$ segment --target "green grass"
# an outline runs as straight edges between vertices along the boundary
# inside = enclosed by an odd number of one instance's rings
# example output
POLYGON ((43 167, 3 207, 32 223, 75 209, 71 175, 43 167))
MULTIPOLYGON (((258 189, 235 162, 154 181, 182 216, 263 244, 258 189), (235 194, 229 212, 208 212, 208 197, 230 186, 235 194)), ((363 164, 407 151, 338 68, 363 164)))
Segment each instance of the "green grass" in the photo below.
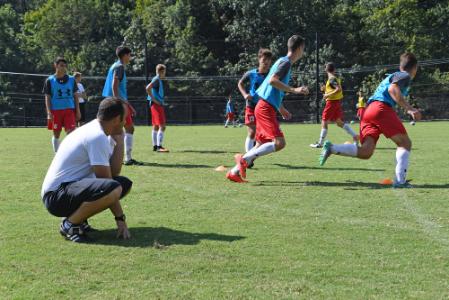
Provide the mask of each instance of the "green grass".
MULTIPOLYGON (((318 150, 309 148, 308 144, 315 141, 319 131, 319 125, 283 125, 288 147, 281 152, 257 159, 255 169, 248 171, 249 184, 236 184, 226 181, 223 174, 213 170, 218 165, 232 165, 234 152, 242 151, 246 130, 218 126, 168 127, 165 144, 172 152, 168 154, 158 154, 151 151, 149 127, 139 127, 136 132, 134 158, 148 162, 146 167, 123 167, 123 173, 134 181, 133 190, 123 203, 133 238, 129 241, 115 240, 115 222, 108 211, 92 218, 91 224, 101 230, 95 237, 95 243, 79 245, 65 241, 58 233, 59 219, 48 214, 40 199, 40 187, 52 157, 50 134, 46 129, 0 129, 1 146, 0 151, 0 299, 154 299, 215 299, 219 298, 246 299, 447 299, 449 295, 449 187, 448 138, 449 124, 445 122, 406 124, 414 144, 409 174, 416 188, 409 190, 395 190, 379 185, 379 180, 393 175, 395 155, 393 143, 381 137, 376 154, 368 161, 332 156, 324 167, 318 167, 318 150)), ((334 143, 349 140, 342 130, 332 125, 328 136, 334 143)))

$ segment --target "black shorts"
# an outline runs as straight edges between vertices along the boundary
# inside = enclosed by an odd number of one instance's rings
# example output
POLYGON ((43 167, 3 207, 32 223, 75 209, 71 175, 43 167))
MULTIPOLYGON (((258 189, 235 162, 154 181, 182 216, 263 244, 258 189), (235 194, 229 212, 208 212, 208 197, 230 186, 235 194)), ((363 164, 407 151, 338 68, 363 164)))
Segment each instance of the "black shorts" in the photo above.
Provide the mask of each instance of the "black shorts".
POLYGON ((74 213, 79 208, 83 202, 92 202, 101 198, 110 193, 120 185, 122 188, 121 199, 131 190, 132 182, 127 177, 118 176, 111 179, 97 178, 86 178, 79 181, 64 183, 59 186, 57 190, 48 192, 44 195, 43 200, 44 204, 49 212, 53 215, 59 217, 68 217, 74 213))
POLYGON ((85 109, 86 104, 84 101, 83 103, 79 103, 79 105, 81 117, 79 121, 80 122, 85 122, 86 118, 86 114, 85 109))

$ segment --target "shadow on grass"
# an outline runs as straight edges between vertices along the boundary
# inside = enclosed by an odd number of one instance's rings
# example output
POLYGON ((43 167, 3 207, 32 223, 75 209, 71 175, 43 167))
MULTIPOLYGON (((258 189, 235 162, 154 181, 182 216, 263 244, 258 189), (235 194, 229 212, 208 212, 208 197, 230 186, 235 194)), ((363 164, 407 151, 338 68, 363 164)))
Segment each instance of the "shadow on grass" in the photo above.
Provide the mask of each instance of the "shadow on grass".
POLYGON ((183 168, 187 169, 204 168, 212 168, 214 167, 209 165, 195 164, 171 164, 159 163, 147 162, 143 162, 143 166, 157 167, 166 168, 183 168))
POLYGON ((177 151, 175 152, 184 153, 190 153, 207 154, 231 154, 236 153, 238 152, 233 152, 217 150, 180 150, 182 151, 177 151))
MULTIPOLYGON (((348 180, 344 182, 335 182, 313 181, 262 181, 251 183, 251 185, 256 186, 309 186, 332 187, 341 187, 346 190, 374 189, 392 189, 392 186, 373 182, 364 182, 348 180)), ((445 189, 449 188, 449 184, 440 184, 442 185, 434 184, 412 184, 413 189, 445 189)))
POLYGON ((328 170, 349 171, 374 171, 381 172, 386 170, 384 169, 362 168, 344 167, 335 167, 337 168, 329 167, 321 167, 301 166, 297 166, 286 164, 282 164, 276 163, 272 165, 274 165, 285 168, 289 169, 308 170, 321 170, 325 171, 328 170))
POLYGON ((151 247, 159 249, 164 249, 172 245, 197 245, 203 240, 209 240, 225 242, 232 242, 244 239, 244 236, 236 236, 213 233, 194 233, 170 229, 171 228, 159 227, 133 227, 129 229, 132 237, 130 240, 116 239, 116 229, 101 230, 88 234, 93 239, 88 244, 111 245, 129 247, 137 247, 142 248, 151 247))

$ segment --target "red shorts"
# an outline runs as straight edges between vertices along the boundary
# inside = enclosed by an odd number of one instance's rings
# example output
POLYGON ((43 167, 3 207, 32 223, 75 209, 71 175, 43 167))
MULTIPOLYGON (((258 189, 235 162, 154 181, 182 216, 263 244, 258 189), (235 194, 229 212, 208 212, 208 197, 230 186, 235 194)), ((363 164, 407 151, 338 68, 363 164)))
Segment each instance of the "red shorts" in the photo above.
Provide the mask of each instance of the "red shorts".
POLYGON ((134 110, 133 107, 128 103, 130 102, 126 102, 127 108, 128 108, 128 112, 125 119, 125 126, 128 126, 133 125, 133 114, 134 110))
POLYGON ((164 108, 162 105, 152 102, 151 108, 150 109, 152 121, 152 125, 155 126, 164 126, 166 123, 166 118, 164 108))
POLYGON ((262 144, 273 141, 276 137, 284 137, 284 135, 280 128, 275 108, 263 99, 260 99, 257 104, 255 109, 256 125, 256 141, 262 144))
POLYGON ((367 107, 363 115, 360 126, 360 142, 363 143, 365 139, 369 136, 375 139, 376 143, 379 138, 380 134, 382 134, 386 137, 389 138, 398 134, 407 134, 406 130, 398 116, 391 106, 379 101, 374 101, 367 107))
POLYGON ((338 119, 343 120, 343 112, 341 104, 341 100, 329 100, 325 102, 327 103, 326 104, 322 114, 322 120, 327 121, 335 121, 338 119))
POLYGON ((235 114, 231 112, 227 113, 226 117, 229 121, 233 121, 235 116, 235 114))
POLYGON ((255 115, 254 111, 255 109, 251 107, 246 107, 245 112, 245 125, 255 125, 256 123, 255 115))
POLYGON ((359 120, 361 120, 365 110, 365 108, 363 107, 359 108, 357 110, 357 116, 359 120))
POLYGON ((47 128, 50 130, 57 131, 61 131, 64 126, 65 132, 71 131, 76 128, 76 114, 74 109, 64 109, 62 110, 52 110, 51 112, 53 119, 54 120, 47 120, 47 128))

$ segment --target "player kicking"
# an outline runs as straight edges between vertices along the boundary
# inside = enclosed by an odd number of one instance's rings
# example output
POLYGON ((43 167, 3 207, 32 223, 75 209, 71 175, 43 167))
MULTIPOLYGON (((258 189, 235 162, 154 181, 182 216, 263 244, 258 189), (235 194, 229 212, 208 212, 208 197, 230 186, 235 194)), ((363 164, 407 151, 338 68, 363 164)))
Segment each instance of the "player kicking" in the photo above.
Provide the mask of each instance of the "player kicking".
POLYGON ((328 128, 328 124, 331 122, 336 122, 337 126, 341 127, 351 136, 355 143, 359 142, 358 141, 358 137, 349 124, 343 122, 343 114, 342 105, 343 95, 343 91, 341 83, 341 79, 336 76, 336 67, 332 62, 327 63, 325 68, 327 73, 328 79, 324 88, 324 93, 323 98, 325 99, 326 103, 325 107, 322 114, 322 126, 320 135, 319 140, 315 143, 309 145, 314 148, 321 148, 324 140, 327 134, 328 128))
POLYGON ((131 48, 124 46, 120 46, 116 48, 116 55, 118 59, 109 69, 102 94, 103 97, 115 97, 119 98, 126 103, 129 113, 127 115, 124 127, 125 128, 124 145, 125 152, 124 165, 142 165, 142 163, 137 161, 132 158, 133 138, 134 129, 133 118, 136 112, 135 111, 128 101, 126 72, 125 67, 129 62, 131 58, 131 48))
POLYGON ((294 88, 288 85, 291 75, 291 66, 301 58, 304 52, 305 40, 298 35, 294 35, 287 40, 288 51, 287 55, 277 60, 270 70, 266 78, 256 92, 260 99, 257 104, 255 109, 256 127, 256 146, 244 155, 239 154, 235 155, 236 166, 227 173, 226 177, 230 180, 236 182, 245 182, 247 167, 257 158, 283 149, 286 144, 285 140, 277 119, 276 111, 279 111, 283 118, 287 120, 291 118, 291 113, 284 107, 282 103, 285 93, 305 94, 309 93, 307 87, 298 87, 294 88))
POLYGON ((403 53, 400 58, 400 71, 389 75, 383 80, 377 88, 373 96, 369 98, 367 107, 363 115, 360 126, 360 135, 361 147, 353 144, 344 144, 334 145, 328 141, 324 143, 322 152, 319 159, 320 165, 323 165, 331 154, 354 157, 362 159, 369 159, 374 152, 379 137, 381 133, 392 140, 397 145, 395 177, 393 187, 398 188, 407 188, 412 186, 406 180, 409 159, 412 143, 401 121, 393 108, 398 104, 416 121, 421 120, 421 113, 410 105, 404 98, 409 94, 410 85, 417 72, 417 60, 414 54, 410 53, 403 53))
POLYGON ((56 153, 60 144, 60 136, 63 126, 67 134, 68 134, 76 128, 76 121, 80 119, 80 112, 77 91, 78 91, 76 82, 74 77, 67 75, 67 62, 63 57, 59 57, 54 61, 55 74, 48 77, 45 82, 43 92, 45 95, 45 102, 47 114, 47 128, 53 131, 52 144, 54 152, 56 153))
POLYGON ((258 68, 247 71, 239 81, 238 83, 238 87, 241 94, 246 101, 245 118, 245 124, 248 130, 248 134, 245 141, 245 152, 249 151, 255 146, 256 123, 254 112, 255 107, 259 99, 259 97, 256 92, 259 86, 261 85, 270 69, 272 62, 272 52, 268 49, 260 49, 258 53, 258 68), (247 91, 244 84, 249 81, 249 90, 247 91))
POLYGON ((148 95, 146 100, 150 101, 150 111, 152 119, 152 136, 153 150, 158 152, 163 153, 169 152, 169 150, 163 147, 162 144, 166 127, 166 118, 164 108, 164 95, 165 97, 164 89, 163 80, 166 74, 166 66, 162 64, 158 64, 156 67, 156 74, 157 74, 147 86, 146 89, 148 95))

